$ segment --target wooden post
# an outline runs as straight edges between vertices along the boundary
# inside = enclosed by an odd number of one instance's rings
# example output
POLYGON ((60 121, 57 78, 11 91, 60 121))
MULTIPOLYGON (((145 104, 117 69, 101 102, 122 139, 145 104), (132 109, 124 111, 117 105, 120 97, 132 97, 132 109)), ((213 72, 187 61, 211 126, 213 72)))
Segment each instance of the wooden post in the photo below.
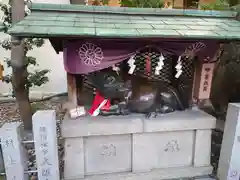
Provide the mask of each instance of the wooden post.
POLYGON ((25 149, 22 145, 22 136, 21 138, 22 124, 17 122, 13 123, 5 123, 1 129, 0 137, 1 139, 1 144, 4 162, 7 180, 28 180, 28 174, 24 174, 24 171, 28 169, 27 168, 26 162, 27 162, 25 149))
MULTIPOLYGON (((27 79, 27 68, 25 67, 24 56, 25 58, 24 45, 24 41, 15 36, 12 36, 11 62, 12 70, 12 84, 13 88, 16 98, 20 112, 21 120, 23 121, 25 130, 26 129, 31 129, 32 125, 32 115, 31 106, 29 100, 28 91, 25 86, 27 79)), ((12 5, 11 3, 12 9, 12 23, 13 25, 23 19, 25 15, 25 7, 24 0, 12 0, 12 5)))
POLYGON ((76 107, 78 105, 77 102, 77 90, 76 79, 74 75, 69 73, 67 73, 67 79, 68 95, 68 100, 72 107, 76 107))
POLYGON ((38 174, 38 179, 41 180, 60 180, 59 170, 58 149, 57 141, 56 124, 56 114, 54 110, 46 110, 44 111, 37 111, 33 116, 33 129, 35 145, 36 160, 37 164, 38 174))
POLYGON ((218 171, 217 173, 219 180, 239 180, 240 178, 240 103, 230 103, 228 107, 228 109, 225 124, 224 133, 223 137, 221 150, 219 163, 218 167, 218 171))

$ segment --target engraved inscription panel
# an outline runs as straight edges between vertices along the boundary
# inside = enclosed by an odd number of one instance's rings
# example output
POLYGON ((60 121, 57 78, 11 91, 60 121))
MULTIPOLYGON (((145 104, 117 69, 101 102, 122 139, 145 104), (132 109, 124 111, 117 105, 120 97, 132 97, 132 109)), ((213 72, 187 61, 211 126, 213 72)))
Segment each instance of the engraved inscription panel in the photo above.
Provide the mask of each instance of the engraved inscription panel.
POLYGON ((228 175, 227 180, 240 180, 240 172, 239 174, 238 170, 234 169, 229 169, 229 171, 228 175))
POLYGON ((159 133, 159 141, 158 147, 159 145, 158 160, 158 166, 161 167, 169 167, 186 166, 191 164, 193 155, 193 150, 192 152, 193 146, 193 131, 186 131, 184 132, 179 132, 159 133), (160 139, 162 142, 162 144, 159 143, 160 139))
POLYGON ((117 150, 115 145, 111 143, 112 144, 107 144, 101 145, 102 149, 101 153, 99 154, 102 156, 106 158, 113 157, 115 157, 117 154, 117 150))
POLYGON ((41 180, 58 180, 60 179, 59 174, 59 166, 57 146, 56 127, 56 123, 55 112, 50 110, 46 111, 39 111, 34 114, 33 119, 33 128, 35 144, 36 161, 38 170, 38 179, 41 180))
POLYGON ((1 141, 2 150, 6 175, 6 179, 13 180, 21 180, 28 179, 28 177, 24 172, 25 167, 26 155, 21 143, 21 132, 22 128, 20 127, 23 126, 19 123, 17 122, 15 123, 11 123, 7 124, 7 123, 2 126, 0 137, 1 141))
POLYGON ((188 166, 192 165, 193 153, 194 131, 183 131, 179 132, 159 132, 155 133, 135 134, 133 136, 133 172, 142 172, 151 170, 157 168, 164 168, 177 167, 188 166))
POLYGON ((165 152, 179 152, 180 151, 179 144, 178 140, 172 140, 168 141, 164 149, 165 152))
POLYGON ((131 167, 131 136, 129 135, 116 135, 112 136, 96 136, 88 137, 84 138, 85 158, 86 172, 84 172, 88 175, 95 174, 100 174, 118 172, 123 172, 130 171, 131 167))

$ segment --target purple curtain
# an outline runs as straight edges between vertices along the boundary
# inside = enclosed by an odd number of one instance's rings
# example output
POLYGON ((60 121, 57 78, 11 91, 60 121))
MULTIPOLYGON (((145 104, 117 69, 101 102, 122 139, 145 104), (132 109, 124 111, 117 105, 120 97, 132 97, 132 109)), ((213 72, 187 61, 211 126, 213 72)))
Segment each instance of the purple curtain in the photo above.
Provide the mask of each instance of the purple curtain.
POLYGON ((153 40, 129 39, 84 39, 79 41, 74 40, 65 42, 64 45, 64 62, 65 70, 70 73, 75 74, 86 74, 106 68, 111 66, 122 61, 127 60, 141 50, 147 47, 156 49, 164 55, 174 54, 178 56, 193 55, 197 55, 200 60, 209 59, 213 58, 216 52, 219 47, 219 43, 217 41, 203 40, 194 41, 186 40, 175 40, 157 39, 153 40))

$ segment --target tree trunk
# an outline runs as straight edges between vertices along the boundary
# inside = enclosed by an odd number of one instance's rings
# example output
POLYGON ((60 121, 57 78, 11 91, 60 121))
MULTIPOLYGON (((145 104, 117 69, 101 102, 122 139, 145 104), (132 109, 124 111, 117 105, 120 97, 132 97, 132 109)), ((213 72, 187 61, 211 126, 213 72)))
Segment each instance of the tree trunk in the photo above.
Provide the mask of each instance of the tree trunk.
POLYGON ((12 45, 11 57, 12 75, 12 83, 14 94, 15 94, 20 113, 21 120, 23 121, 25 130, 26 129, 31 129, 32 125, 32 114, 31 105, 29 99, 29 95, 28 90, 27 90, 25 85, 27 80, 27 70, 25 66, 24 59, 25 54, 24 53, 24 45, 22 41, 20 45, 12 45))
MULTIPOLYGON (((27 75, 27 67, 26 69, 25 64, 24 59, 25 61, 24 43, 22 39, 21 41, 16 37, 12 36, 12 44, 11 55, 12 77, 12 82, 13 90, 15 94, 20 113, 21 120, 23 121, 25 130, 26 129, 31 129, 32 127, 32 114, 31 105, 29 100, 29 96, 28 89, 26 89, 27 75)), ((13 0, 11 1, 12 11, 12 23, 13 25, 23 19, 25 15, 25 9, 24 0, 13 0)))

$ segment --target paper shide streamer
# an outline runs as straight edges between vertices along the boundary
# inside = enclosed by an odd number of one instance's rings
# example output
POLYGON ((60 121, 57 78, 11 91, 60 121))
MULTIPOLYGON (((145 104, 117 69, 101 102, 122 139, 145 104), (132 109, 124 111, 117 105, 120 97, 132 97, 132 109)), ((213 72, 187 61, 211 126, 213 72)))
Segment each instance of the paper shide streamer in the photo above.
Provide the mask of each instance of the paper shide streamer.
POLYGON ((128 72, 129 74, 133 74, 134 71, 136 67, 135 62, 134 56, 135 58, 134 54, 133 57, 132 55, 128 61, 128 64, 130 68, 128 72))
POLYGON ((175 76, 175 78, 179 78, 183 71, 182 70, 182 63, 181 56, 178 57, 177 66, 176 64, 175 68, 177 72, 175 76))
POLYGON ((162 53, 161 54, 159 57, 159 60, 156 67, 155 68, 155 75, 160 75, 160 70, 162 70, 164 65, 164 61, 165 59, 162 53))

